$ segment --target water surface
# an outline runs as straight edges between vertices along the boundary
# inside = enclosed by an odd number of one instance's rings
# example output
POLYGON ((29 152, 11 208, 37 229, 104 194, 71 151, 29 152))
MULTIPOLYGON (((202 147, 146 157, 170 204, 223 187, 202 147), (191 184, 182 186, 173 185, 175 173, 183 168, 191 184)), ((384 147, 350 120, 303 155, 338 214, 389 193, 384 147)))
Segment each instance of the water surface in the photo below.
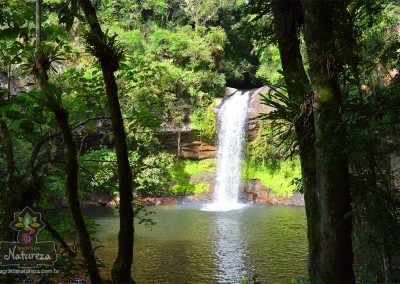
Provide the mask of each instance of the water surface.
MULTIPOLYGON (((181 206, 172 206, 148 207, 157 213, 152 217, 157 223, 151 231, 143 225, 136 225, 135 242, 135 262, 133 271, 137 283, 239 283, 243 273, 258 274, 262 283, 284 283, 298 276, 306 275, 307 248, 305 211, 303 207, 267 206, 248 206, 241 209, 225 212, 212 212, 198 210, 202 207, 181 206)), ((96 237, 101 241, 102 248, 97 249, 98 256, 105 261, 106 266, 103 272, 109 275, 111 267, 117 251, 117 236, 119 224, 117 212, 109 208, 91 208, 85 212, 100 224, 96 237)))

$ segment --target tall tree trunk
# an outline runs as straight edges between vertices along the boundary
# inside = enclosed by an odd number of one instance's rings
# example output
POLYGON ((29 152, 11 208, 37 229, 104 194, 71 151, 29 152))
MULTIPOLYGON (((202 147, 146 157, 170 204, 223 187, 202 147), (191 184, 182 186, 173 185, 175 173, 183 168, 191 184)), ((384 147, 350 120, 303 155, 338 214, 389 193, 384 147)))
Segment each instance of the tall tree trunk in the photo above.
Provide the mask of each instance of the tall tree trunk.
POLYGON ((332 6, 335 2, 328 0, 303 0, 305 20, 305 36, 309 60, 312 86, 314 94, 314 115, 317 187, 319 203, 321 244, 317 278, 312 279, 312 283, 354 283, 352 240, 351 234, 352 228, 351 219, 345 216, 351 209, 351 204, 348 165, 343 149, 345 141, 345 131, 340 124, 341 119, 339 111, 341 103, 341 94, 338 83, 335 63, 335 43, 332 24, 332 6))
POLYGON ((66 182, 67 196, 71 212, 78 232, 80 247, 86 262, 89 275, 92 283, 102 283, 99 271, 96 262, 95 254, 92 245, 90 236, 84 218, 78 192, 79 184, 78 185, 79 177, 79 166, 75 141, 69 124, 68 113, 61 105, 53 108, 56 119, 60 127, 67 150, 67 160, 66 169, 67 173, 66 182))
POLYGON ((89 276, 92 283, 103 283, 96 263, 95 253, 92 245, 90 235, 85 222, 81 204, 79 197, 79 166, 77 149, 72 130, 69 123, 69 116, 67 110, 63 107, 61 101, 56 97, 61 91, 49 83, 47 72, 50 67, 47 56, 40 47, 41 43, 40 35, 41 23, 40 21, 41 17, 41 0, 36 0, 36 51, 35 66, 33 67, 34 73, 47 100, 49 107, 53 112, 55 116, 61 131, 67 151, 66 176, 66 194, 73 219, 78 233, 80 248, 87 266, 89 276))
POLYGON ((316 282, 318 273, 320 245, 318 199, 316 188, 315 154, 314 141, 314 131, 312 107, 310 100, 310 92, 311 86, 304 68, 300 47, 299 32, 303 22, 303 14, 301 2, 297 1, 277 1, 273 3, 272 9, 274 20, 274 32, 278 43, 282 67, 289 97, 293 100, 302 104, 298 107, 302 110, 302 115, 295 125, 295 129, 299 143, 299 147, 302 175, 302 183, 307 219, 307 230, 309 249, 309 254, 308 269, 310 278, 316 282))
POLYGON ((14 202, 12 202, 12 198, 18 197, 18 193, 14 191, 14 182, 15 164, 13 148, 12 140, 5 121, 0 117, 0 137, 5 158, 6 162, 7 178, 5 188, 1 191, 2 201, 2 207, 1 224, 0 233, 1 239, 5 241, 8 240, 10 241, 13 240, 13 234, 12 230, 9 226, 13 219, 15 210, 14 206, 14 202))
POLYGON ((134 231, 134 212, 132 207, 133 193, 132 194, 133 187, 132 174, 128 158, 128 154, 125 130, 118 95, 118 89, 114 75, 114 73, 118 68, 119 59, 121 55, 116 48, 112 38, 107 39, 107 35, 102 32, 95 9, 90 0, 79 0, 79 3, 85 15, 91 30, 88 39, 94 50, 94 54, 100 62, 104 79, 108 101, 108 105, 110 110, 117 158, 119 185, 120 203, 119 213, 120 217, 120 228, 118 236, 118 254, 112 269, 112 276, 114 283, 135 283, 131 275, 131 270, 133 259, 134 231))
MULTIPOLYGON (((37 73, 35 74, 39 80, 40 86, 48 101, 50 110, 51 109, 55 116, 61 131, 67 151, 66 174, 66 193, 71 213, 78 233, 80 248, 87 266, 89 276, 92 283, 103 283, 96 263, 96 261, 94 250, 91 242, 91 238, 85 222, 79 195, 79 166, 78 155, 74 138, 69 122, 69 116, 67 111, 55 97, 54 91, 59 92, 56 88, 49 83, 47 77, 46 72, 43 68, 39 68, 37 73)), ((40 50, 37 54, 38 61, 41 59, 40 50)), ((40 66, 41 66, 40 62, 35 63, 40 66)))
POLYGON ((35 28, 35 33, 36 31, 35 37, 36 41, 35 42, 35 46, 36 50, 38 50, 40 46, 41 40, 41 5, 42 0, 36 0, 36 9, 35 28))

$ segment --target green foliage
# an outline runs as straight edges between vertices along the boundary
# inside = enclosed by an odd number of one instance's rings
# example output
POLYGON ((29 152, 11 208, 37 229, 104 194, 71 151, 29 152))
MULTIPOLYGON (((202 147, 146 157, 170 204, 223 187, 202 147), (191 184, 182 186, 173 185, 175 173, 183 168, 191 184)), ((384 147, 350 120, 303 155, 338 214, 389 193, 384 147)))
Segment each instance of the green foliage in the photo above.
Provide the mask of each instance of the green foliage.
POLYGON ((247 142, 246 147, 246 162, 244 166, 244 179, 259 179, 263 185, 276 191, 279 195, 292 194, 292 192, 298 190, 297 182, 301 179, 300 161, 298 156, 290 152, 291 146, 288 141, 282 141, 282 137, 285 137, 287 132, 281 133, 280 126, 277 130, 273 122, 266 120, 259 120, 259 129, 255 138, 251 141, 247 142))
POLYGON ((393 70, 398 64, 398 51, 400 47, 398 32, 399 12, 399 8, 390 4, 378 18, 376 23, 369 28, 364 30, 360 37, 362 48, 360 51, 360 55, 362 63, 360 70, 362 82, 365 88, 375 88, 384 83, 390 81, 393 77, 393 70))
POLYGON ((281 70, 281 66, 279 50, 277 46, 273 44, 271 44, 266 47, 262 46, 256 46, 255 49, 258 54, 259 52, 260 63, 256 75, 258 78, 262 79, 265 84, 271 85, 275 85, 282 82, 283 77, 279 70, 281 70))
MULTIPOLYGON (((121 60, 116 75, 129 146, 129 158, 135 178, 135 188, 140 196, 199 194, 206 192, 211 186, 208 182, 194 183, 190 181, 190 176, 216 172, 215 159, 197 161, 177 160, 163 150, 158 137, 162 123, 190 123, 201 132, 201 140, 214 141, 216 127, 215 116, 212 110, 216 97, 220 96, 227 84, 235 87, 248 88, 265 83, 276 85, 283 83, 278 49, 270 34, 271 18, 268 11, 270 2, 254 1, 255 12, 245 13, 248 2, 203 0, 188 1, 144 0, 95 0, 102 24, 109 31, 102 40, 86 33, 92 42, 99 40, 111 52, 113 47, 121 60)), ((346 47, 337 52, 338 60, 346 63, 343 70, 339 70, 341 87, 345 95, 341 112, 343 122, 331 126, 347 129, 348 142, 344 151, 351 164, 351 181, 355 196, 353 215, 355 227, 355 249, 363 258, 356 271, 358 281, 368 283, 385 281, 385 269, 380 263, 392 258, 399 249, 400 232, 398 211, 386 161, 391 152, 390 140, 397 141, 399 136, 399 74, 399 42, 398 37, 399 7, 394 1, 381 10, 381 4, 373 1, 354 1, 349 6, 349 14, 354 15, 355 28, 349 32, 358 36, 354 42, 348 42, 345 15, 338 15, 334 28, 344 34, 339 43, 346 47)), ((42 49, 52 70, 49 75, 51 81, 57 83, 55 99, 66 107, 73 127, 90 118, 109 116, 102 71, 92 57, 84 53, 83 39, 85 35, 76 1, 44 0, 42 26, 42 49)), ((25 184, 32 170, 44 181, 40 185, 40 196, 34 205, 43 209, 54 209, 56 200, 65 199, 65 155, 61 135, 57 135, 43 144, 34 163, 30 164, 33 152, 38 143, 60 131, 49 108, 49 101, 40 90, 32 88, 8 100, 8 90, 3 85, 0 91, 0 117, 5 120, 13 142, 18 177, 25 184)), ((300 181, 299 161, 297 157, 297 143, 293 128, 302 116, 303 102, 289 99, 284 88, 273 87, 276 91, 264 97, 264 103, 276 108, 274 112, 263 116, 257 136, 247 144, 243 179, 260 179, 262 184, 277 191, 279 195, 291 194, 294 185, 300 181)), ((14 82, 27 86, 33 84, 23 73, 35 67, 34 35, 34 1, 4 0, 0 12, 0 71, 14 82)), ((116 156, 114 150, 102 146, 79 155, 81 195, 100 190, 114 196, 118 195, 116 156)), ((49 215, 50 223, 69 241, 76 243, 75 227, 69 213, 57 212, 49 215)), ((90 122, 74 130, 74 134, 84 146, 86 137, 99 131, 95 122, 90 122)), ((76 260, 62 256, 57 265, 65 270, 66 279, 72 279, 71 271, 78 271, 76 260)), ((155 223, 141 205, 134 205, 139 222, 151 226, 155 223)), ((0 154, 0 183, 5 184, 7 176, 3 150, 0 154)), ((258 283, 257 277, 250 276, 242 278, 242 283, 258 283)), ((309 283, 304 277, 290 283, 309 283)), ((96 225, 88 220, 90 231, 94 231, 96 225)), ((51 238, 44 233, 43 238, 51 238)))
POLYGON ((178 195, 198 195, 206 192, 210 189, 211 185, 212 184, 206 183, 193 184, 189 182, 187 182, 187 180, 188 176, 185 176, 185 180, 178 180, 179 184, 178 183, 173 186, 172 187, 168 192, 169 194, 178 195))
POLYGON ((193 184, 189 182, 189 174, 184 170, 184 166, 177 164, 175 168, 171 173, 170 175, 173 182, 174 183, 169 191, 171 194, 176 195, 185 195, 190 192, 194 190, 194 186, 193 184))
POLYGON ((184 170, 190 175, 194 175, 200 173, 211 173, 216 171, 216 160, 214 159, 204 159, 202 160, 185 160, 184 163, 184 170))
MULTIPOLYGON (((151 195, 157 195, 161 194, 165 188, 168 181, 169 173, 173 166, 173 157, 169 154, 162 152, 141 158, 137 152, 131 151, 129 153, 129 159, 131 167, 137 172, 135 180, 136 187, 135 190, 144 196, 151 195)), ((81 157, 81 164, 85 169, 89 182, 84 186, 91 190, 97 190, 106 191, 115 196, 118 194, 117 172, 116 155, 114 150, 101 147, 100 149, 90 151, 81 157)))
POLYGON ((133 67, 130 61, 126 63, 130 74, 134 75, 132 84, 143 89, 134 90, 140 93, 149 92, 165 94, 172 100, 182 98, 189 99, 191 103, 207 103, 216 95, 221 93, 225 83, 223 75, 219 73, 216 67, 216 57, 222 50, 226 42, 226 37, 224 33, 221 29, 214 28, 207 32, 204 36, 192 30, 190 26, 178 27, 173 30, 162 29, 158 27, 150 26, 148 34, 139 37, 141 31, 132 31, 121 33, 120 37, 127 43, 127 32, 130 37, 135 37, 129 42, 134 45, 132 58, 135 62, 133 67))
POLYGON ((177 195, 200 194, 210 189, 211 184, 207 183, 201 183, 195 184, 189 181, 189 177, 197 174, 206 173, 214 173, 216 170, 215 159, 205 159, 203 160, 188 160, 178 161, 174 169, 171 173, 171 181, 173 185, 169 191, 169 193, 177 195))
POLYGON ((215 139, 216 131, 216 115, 213 110, 213 108, 215 105, 215 100, 212 104, 205 108, 196 108, 190 116, 190 123, 195 129, 200 130, 200 140, 204 140, 212 143, 215 139))
POLYGON ((395 187, 392 179, 396 174, 388 164, 394 157, 398 156, 390 141, 399 141, 400 137, 399 119, 400 115, 399 109, 400 99, 398 95, 400 88, 400 77, 396 76, 389 86, 385 88, 380 87, 367 95, 362 93, 347 98, 342 113, 342 117, 349 130, 349 141, 345 150, 351 163, 351 180, 354 195, 352 217, 354 221, 355 253, 361 257, 356 268, 356 276, 360 283, 386 283, 392 272, 387 267, 395 257, 396 252, 400 250, 400 219, 395 187))
POLYGON ((300 162, 298 158, 291 160, 284 160, 280 162, 273 166, 268 166, 257 164, 248 163, 244 168, 243 178, 246 180, 253 179, 260 179, 261 184, 277 192, 278 196, 283 196, 286 194, 290 195, 297 189, 293 185, 293 181, 297 179, 301 178, 300 162))
MULTIPOLYGON (((154 194, 155 193, 160 193, 164 191, 167 184, 167 178, 169 174, 173 167, 173 156, 167 153, 161 152, 155 156, 149 156, 143 159, 142 166, 138 169, 139 171, 135 180, 138 185, 137 189, 139 192, 148 194, 148 191, 150 191, 154 194)), ((133 163, 132 167, 138 168, 133 163)))
POLYGON ((255 164, 264 165, 273 168, 277 166, 281 161, 290 156, 290 145, 288 141, 281 141, 289 134, 285 130, 282 134, 281 126, 283 129, 286 124, 281 125, 281 121, 260 120, 258 132, 253 140, 247 142, 246 147, 246 156, 248 161, 255 164))
MULTIPOLYGON (((80 164, 86 169, 85 171, 90 175, 89 183, 85 186, 89 190, 104 189, 111 193, 114 196, 116 196, 118 192, 118 186, 116 176, 117 167, 116 162, 116 156, 115 152, 111 150, 104 147, 99 148, 101 149, 90 151, 80 157, 80 164)), ((86 182, 86 179, 83 181, 86 182)))
POLYGON ((127 50, 131 50, 133 51, 135 56, 137 57, 145 52, 145 48, 143 39, 140 30, 136 29, 136 30, 123 31, 119 33, 119 41, 127 50))

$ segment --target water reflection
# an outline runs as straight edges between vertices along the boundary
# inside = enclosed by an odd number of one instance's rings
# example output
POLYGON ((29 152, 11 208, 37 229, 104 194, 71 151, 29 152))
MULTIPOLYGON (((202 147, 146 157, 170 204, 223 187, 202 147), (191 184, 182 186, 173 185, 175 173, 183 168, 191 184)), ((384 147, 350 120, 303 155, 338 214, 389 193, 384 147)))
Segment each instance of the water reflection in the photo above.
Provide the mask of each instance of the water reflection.
POLYGON ((216 276, 220 283, 239 283, 243 272, 245 269, 245 260, 247 244, 245 244, 245 240, 242 235, 240 228, 240 223, 241 213, 235 212, 235 214, 223 213, 218 214, 215 216, 214 227, 214 251, 216 259, 215 260, 218 268, 216 276))
MULTIPOLYGON (((251 206, 242 209, 224 212, 212 212, 200 211, 200 207, 178 206, 176 207, 158 207, 149 209, 158 212, 153 218, 158 222, 152 231, 137 223, 135 235, 135 252, 133 270, 133 274, 138 284, 160 283, 164 284, 189 283, 197 284, 202 283, 240 283, 241 276, 244 272, 260 274, 259 280, 263 283, 286 283, 297 276, 305 275, 307 254, 306 227, 304 208, 267 206, 263 207, 251 206)), ((101 225, 97 230, 96 238, 101 241, 101 247, 96 252, 98 257, 104 260, 105 266, 101 271, 104 276, 109 277, 112 265, 117 253, 118 213, 101 208, 96 208, 85 211, 101 225)))

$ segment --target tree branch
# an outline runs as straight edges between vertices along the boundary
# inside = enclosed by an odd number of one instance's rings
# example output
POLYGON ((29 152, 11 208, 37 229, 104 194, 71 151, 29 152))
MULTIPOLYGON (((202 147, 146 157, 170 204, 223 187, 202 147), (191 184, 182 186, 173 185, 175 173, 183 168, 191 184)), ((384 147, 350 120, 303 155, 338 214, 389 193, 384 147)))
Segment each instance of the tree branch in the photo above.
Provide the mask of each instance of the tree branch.
POLYGON ((62 246, 68 254, 72 257, 76 257, 76 253, 72 250, 61 236, 48 222, 45 218, 42 217, 42 220, 46 226, 46 230, 52 235, 53 239, 56 239, 62 246))
MULTIPOLYGON (((36 144, 32 152, 32 155, 29 164, 29 168, 31 171, 36 168, 35 165, 37 158, 38 155, 43 145, 47 142, 63 134, 59 131, 49 136, 44 138, 36 144)), ((102 120, 111 119, 108 117, 103 116, 101 117, 89 118, 79 123, 73 127, 72 126, 72 130, 74 130, 82 126, 91 121, 98 120, 102 120)))

